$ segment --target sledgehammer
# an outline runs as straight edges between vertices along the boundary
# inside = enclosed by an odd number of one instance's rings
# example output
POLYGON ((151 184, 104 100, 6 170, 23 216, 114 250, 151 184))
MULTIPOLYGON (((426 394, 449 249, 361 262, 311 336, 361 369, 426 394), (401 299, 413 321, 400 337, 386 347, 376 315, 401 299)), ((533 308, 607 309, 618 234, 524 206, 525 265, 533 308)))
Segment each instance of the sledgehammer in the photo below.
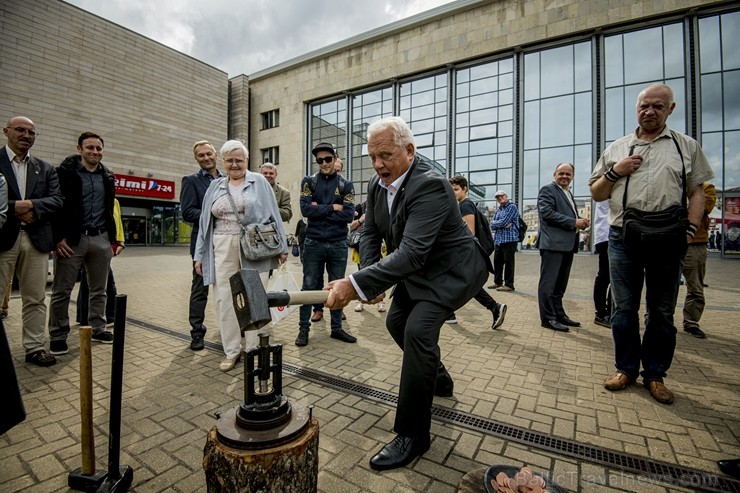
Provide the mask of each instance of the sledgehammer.
POLYGON ((250 269, 244 269, 230 277, 230 282, 234 307, 241 332, 257 330, 268 324, 271 320, 269 308, 282 306, 326 303, 330 291, 300 291, 292 292, 284 291, 266 292, 262 284, 258 271, 250 269))

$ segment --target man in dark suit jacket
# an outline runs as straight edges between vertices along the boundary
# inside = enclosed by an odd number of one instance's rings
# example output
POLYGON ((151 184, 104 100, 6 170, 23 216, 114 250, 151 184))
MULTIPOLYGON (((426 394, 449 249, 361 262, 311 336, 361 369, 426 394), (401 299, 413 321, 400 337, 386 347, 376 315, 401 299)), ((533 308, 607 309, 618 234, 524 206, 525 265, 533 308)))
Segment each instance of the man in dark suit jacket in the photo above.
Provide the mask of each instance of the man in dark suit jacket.
POLYGON ((403 352, 399 397, 394 427, 397 437, 370 460, 371 468, 380 470, 403 467, 428 450, 430 445, 431 407, 434 395, 452 396, 453 382, 440 361, 439 333, 446 316, 469 301, 482 287, 491 269, 490 261, 463 221, 453 192, 448 180, 416 157, 412 131, 401 118, 393 117, 375 122, 368 127, 368 153, 377 174, 369 183, 364 231, 360 246, 362 269, 349 277, 331 282, 327 306, 334 309, 346 306, 355 297, 372 304, 382 301, 384 291, 395 285, 392 304, 386 320, 388 331, 403 352), (382 241, 387 243, 388 255, 381 259, 382 241))
POLYGON ((6 288, 15 271, 19 278, 22 302, 23 334, 22 342, 26 353, 25 361, 40 366, 50 366, 56 363, 56 359, 45 351, 46 304, 45 291, 48 272, 48 254, 55 249, 50 220, 51 216, 61 209, 63 200, 56 171, 50 164, 40 159, 30 156, 29 151, 35 142, 36 132, 34 123, 26 117, 17 116, 9 119, 3 131, 7 138, 7 145, 0 148, 0 171, 6 179, 8 190, 8 208, 7 219, 0 231, 0 287, 6 288))
MULTIPOLYGON (((193 147, 194 156, 201 169, 197 172, 183 177, 181 187, 180 200, 183 219, 192 224, 190 248, 191 258, 193 257, 197 240, 203 199, 206 191, 214 179, 222 175, 217 166, 217 154, 215 149, 208 141, 202 140, 195 143, 193 147)), ((202 276, 197 273, 193 266, 191 290, 189 305, 189 322, 191 326, 191 339, 190 348, 195 351, 204 349, 204 337, 207 330, 204 321, 208 295, 208 286, 204 285, 202 276)))
POLYGON ((570 326, 580 326, 580 323, 570 319, 565 313, 562 302, 569 278, 573 257, 578 247, 578 231, 588 227, 589 219, 579 218, 573 196, 569 189, 574 175, 574 166, 570 163, 561 163, 555 169, 553 182, 541 188, 538 195, 538 209, 540 221, 540 229, 536 244, 540 251, 541 263, 538 291, 539 308, 542 327, 549 328, 553 330, 567 332, 570 326))

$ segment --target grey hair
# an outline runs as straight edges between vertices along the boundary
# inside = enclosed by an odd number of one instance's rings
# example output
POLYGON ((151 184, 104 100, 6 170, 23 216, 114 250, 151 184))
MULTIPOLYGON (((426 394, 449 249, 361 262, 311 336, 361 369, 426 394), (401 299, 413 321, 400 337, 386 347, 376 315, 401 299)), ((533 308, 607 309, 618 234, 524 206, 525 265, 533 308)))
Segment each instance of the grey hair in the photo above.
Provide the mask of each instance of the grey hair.
POLYGON ((668 103, 670 107, 674 102, 674 95, 673 91, 670 86, 663 83, 653 83, 642 90, 639 94, 637 100, 637 104, 639 107, 639 101, 643 98, 645 93, 653 89, 659 89, 665 92, 668 97, 668 103))
POLYGON ((260 164, 260 169, 265 168, 272 169, 276 171, 277 173, 277 166, 270 162, 266 162, 261 165, 260 164))
POLYGON ((242 150, 244 154, 245 158, 249 159, 249 152, 247 148, 244 143, 239 140, 229 140, 224 143, 219 152, 219 153, 223 160, 225 155, 236 150, 242 150))
POLYGON ((375 121, 368 126, 367 131, 367 137, 369 141, 372 136, 378 133, 381 133, 387 130, 391 130, 394 137, 394 143, 399 146, 405 148, 409 144, 415 145, 413 133, 407 123, 400 117, 395 116, 385 118, 375 121))

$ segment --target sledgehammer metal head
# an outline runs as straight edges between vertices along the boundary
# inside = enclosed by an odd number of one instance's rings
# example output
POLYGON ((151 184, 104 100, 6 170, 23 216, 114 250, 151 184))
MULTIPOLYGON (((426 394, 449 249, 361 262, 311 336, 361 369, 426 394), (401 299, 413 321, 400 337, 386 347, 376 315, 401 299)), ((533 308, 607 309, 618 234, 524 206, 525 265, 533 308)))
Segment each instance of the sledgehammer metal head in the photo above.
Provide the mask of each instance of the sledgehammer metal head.
POLYGON ((259 271, 250 269, 242 269, 241 271, 231 276, 230 281, 233 303, 241 332, 258 330, 272 321, 269 307, 275 307, 295 305, 325 303, 328 297, 329 291, 308 291, 290 292, 286 291, 272 292, 266 292, 262 284, 259 271))

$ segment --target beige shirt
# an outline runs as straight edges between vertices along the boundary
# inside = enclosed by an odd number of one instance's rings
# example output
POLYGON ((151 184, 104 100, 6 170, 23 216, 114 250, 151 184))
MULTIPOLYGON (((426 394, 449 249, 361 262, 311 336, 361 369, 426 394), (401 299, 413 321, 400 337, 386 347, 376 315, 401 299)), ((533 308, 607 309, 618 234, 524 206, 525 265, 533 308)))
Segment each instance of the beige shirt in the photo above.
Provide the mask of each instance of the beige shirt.
MULTIPOLYGON (((629 183, 626 206, 645 211, 659 211, 681 203, 682 193, 682 162, 681 157, 671 136, 671 131, 667 128, 651 143, 638 138, 636 132, 616 140, 604 150, 589 180, 589 186, 600 178, 608 169, 629 155, 629 147, 635 146, 633 154, 640 154, 643 158, 640 168, 632 174, 629 183)), ((712 179, 714 173, 698 143, 692 137, 673 131, 682 153, 686 172, 686 186, 687 190, 712 179)), ((614 183, 609 200, 608 224, 621 227, 623 214, 622 201, 627 177, 622 177, 614 183)))

